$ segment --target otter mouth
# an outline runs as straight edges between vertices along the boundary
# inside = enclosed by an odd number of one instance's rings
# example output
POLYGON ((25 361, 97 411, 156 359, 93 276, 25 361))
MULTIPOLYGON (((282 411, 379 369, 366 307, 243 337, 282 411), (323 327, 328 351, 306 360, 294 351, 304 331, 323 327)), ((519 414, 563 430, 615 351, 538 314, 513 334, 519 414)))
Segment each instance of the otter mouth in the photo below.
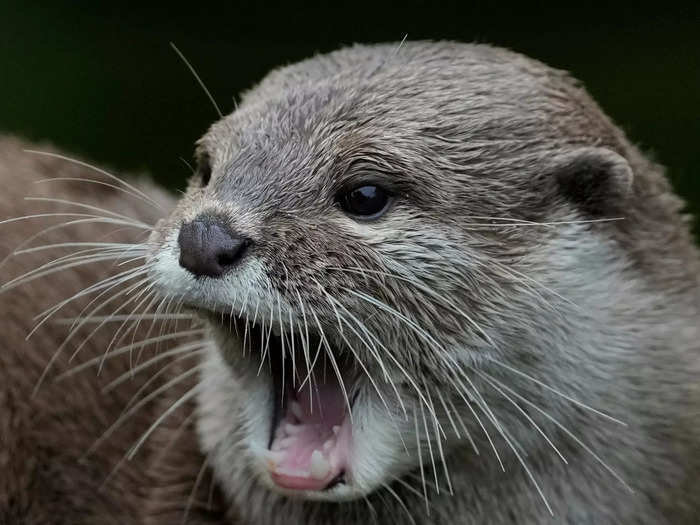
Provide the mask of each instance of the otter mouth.
POLYGON ((266 454, 266 466, 272 482, 280 488, 295 491, 325 491, 349 481, 352 446, 352 408, 358 392, 358 377, 347 355, 341 355, 332 348, 324 348, 324 341, 316 334, 299 334, 234 319, 236 335, 242 341, 244 353, 254 355, 259 350, 261 360, 258 374, 264 374, 267 367, 272 377, 273 405, 270 416, 270 431, 266 454), (260 342, 260 349, 256 350, 257 342, 260 342))

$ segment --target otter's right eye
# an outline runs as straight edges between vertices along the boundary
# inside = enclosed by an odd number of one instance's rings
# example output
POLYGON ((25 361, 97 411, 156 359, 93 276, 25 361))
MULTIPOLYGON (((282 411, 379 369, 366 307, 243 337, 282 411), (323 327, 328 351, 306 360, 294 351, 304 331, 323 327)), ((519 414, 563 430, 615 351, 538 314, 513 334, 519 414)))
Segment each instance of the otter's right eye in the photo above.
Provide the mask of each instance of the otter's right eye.
POLYGON ((198 157, 197 161, 197 165, 196 174, 200 179, 202 187, 206 187, 209 183, 211 178, 211 167, 209 155, 203 154, 198 157))
POLYGON ((359 219, 366 220, 370 220, 378 218, 388 209, 392 199, 391 194, 379 186, 371 185, 363 185, 346 192, 338 196, 337 200, 343 210, 347 213, 359 219))

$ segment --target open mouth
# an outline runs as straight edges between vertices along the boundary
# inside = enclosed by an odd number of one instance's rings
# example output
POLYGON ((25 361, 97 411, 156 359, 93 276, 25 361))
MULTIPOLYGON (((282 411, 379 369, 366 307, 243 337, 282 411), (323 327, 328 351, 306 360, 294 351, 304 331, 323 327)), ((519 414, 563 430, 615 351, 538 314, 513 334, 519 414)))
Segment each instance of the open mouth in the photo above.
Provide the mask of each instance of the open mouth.
POLYGON ((352 408, 358 385, 357 376, 347 355, 329 355, 319 336, 281 332, 249 323, 244 337, 245 323, 236 318, 237 332, 246 344, 245 352, 255 354, 258 340, 264 361, 261 365, 260 374, 266 373, 263 367, 268 368, 272 376, 272 387, 274 391, 274 405, 271 415, 271 429, 266 455, 268 472, 273 482, 282 489, 301 491, 323 491, 348 482, 351 476, 352 428, 352 408))

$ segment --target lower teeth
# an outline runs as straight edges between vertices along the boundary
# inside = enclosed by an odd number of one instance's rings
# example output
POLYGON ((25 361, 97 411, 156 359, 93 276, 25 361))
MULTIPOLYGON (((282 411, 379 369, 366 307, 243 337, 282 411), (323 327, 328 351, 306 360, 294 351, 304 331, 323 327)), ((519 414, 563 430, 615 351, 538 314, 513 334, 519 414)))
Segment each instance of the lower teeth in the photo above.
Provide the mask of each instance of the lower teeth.
POLYGON ((327 476, 331 469, 331 466, 327 459, 323 456, 322 452, 318 450, 314 450, 311 457, 310 470, 311 477, 318 480, 323 479, 327 476))

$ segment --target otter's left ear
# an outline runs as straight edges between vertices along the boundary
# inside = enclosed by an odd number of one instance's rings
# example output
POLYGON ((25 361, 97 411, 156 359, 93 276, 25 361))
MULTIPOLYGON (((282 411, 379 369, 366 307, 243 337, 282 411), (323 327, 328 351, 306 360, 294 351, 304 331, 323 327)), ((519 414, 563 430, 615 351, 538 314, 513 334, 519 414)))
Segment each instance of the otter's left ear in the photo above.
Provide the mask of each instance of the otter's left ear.
POLYGON ((621 205, 631 192, 633 179, 633 172, 626 159, 609 149, 592 147, 577 149, 554 159, 553 169, 550 173, 554 176, 560 192, 585 213, 596 216, 608 216, 617 212, 621 205))

